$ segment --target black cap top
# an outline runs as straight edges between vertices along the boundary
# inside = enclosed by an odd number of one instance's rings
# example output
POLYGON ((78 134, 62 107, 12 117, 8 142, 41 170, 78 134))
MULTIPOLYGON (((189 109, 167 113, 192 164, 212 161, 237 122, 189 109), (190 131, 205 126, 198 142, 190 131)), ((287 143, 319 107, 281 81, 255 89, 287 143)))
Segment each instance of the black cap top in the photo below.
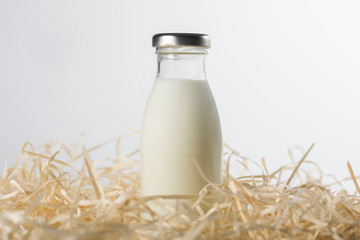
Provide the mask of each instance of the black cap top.
POLYGON ((205 34, 191 33, 161 33, 153 36, 152 41, 152 46, 155 47, 166 47, 187 46, 194 46, 201 47, 210 48, 211 44, 209 36, 205 34))

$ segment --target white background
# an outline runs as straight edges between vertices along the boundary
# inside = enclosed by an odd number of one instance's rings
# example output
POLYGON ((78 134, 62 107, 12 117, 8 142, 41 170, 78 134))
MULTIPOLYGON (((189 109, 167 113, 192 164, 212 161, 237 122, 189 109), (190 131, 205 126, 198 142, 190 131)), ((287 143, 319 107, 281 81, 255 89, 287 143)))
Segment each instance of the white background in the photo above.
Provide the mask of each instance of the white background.
POLYGON ((350 161, 360 175, 360 13, 360 1, 303 0, 299 1, 211 1, 207 0, 159 1, 111 1, 67 0, 57 1, 41 0, 0 0, 0 139, 1 171, 5 157, 12 164, 23 141, 40 144, 49 139, 76 141, 84 130, 89 146, 140 129, 144 107, 155 77, 156 57, 150 43, 152 35, 159 32, 198 32, 210 34, 213 46, 209 52, 207 67, 208 76, 218 107, 222 123, 224 140, 245 155, 257 161, 264 156, 270 169, 275 169, 289 162, 288 148, 296 145, 306 149, 315 141, 315 146, 309 158, 319 164, 326 173, 334 174, 339 178, 348 177, 346 161, 350 161))

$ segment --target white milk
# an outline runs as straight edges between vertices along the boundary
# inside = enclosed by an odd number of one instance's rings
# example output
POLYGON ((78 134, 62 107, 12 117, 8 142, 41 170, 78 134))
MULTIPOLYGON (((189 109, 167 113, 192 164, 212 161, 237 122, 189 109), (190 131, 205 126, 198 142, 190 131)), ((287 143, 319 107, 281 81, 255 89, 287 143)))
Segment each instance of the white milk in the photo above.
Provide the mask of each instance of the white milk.
POLYGON ((221 175, 222 136, 219 118, 215 102, 207 80, 169 79, 157 79, 154 85, 146 107, 142 128, 141 139, 141 191, 144 196, 159 195, 196 195, 207 183, 200 174, 194 162, 197 162, 205 176, 213 183, 221 183, 221 175))

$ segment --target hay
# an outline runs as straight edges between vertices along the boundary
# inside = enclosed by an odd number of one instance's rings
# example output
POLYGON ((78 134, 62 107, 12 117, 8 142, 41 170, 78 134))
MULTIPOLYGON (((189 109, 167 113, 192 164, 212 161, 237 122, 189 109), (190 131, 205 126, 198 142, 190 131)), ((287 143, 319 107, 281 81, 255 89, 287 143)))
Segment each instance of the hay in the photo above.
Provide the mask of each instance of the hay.
MULTIPOLYGON (((172 214, 160 217, 149 206, 149 202, 159 202, 161 196, 143 197, 139 194, 138 150, 124 156, 119 151, 120 139, 116 139, 116 157, 92 161, 91 153, 105 144, 86 149, 81 143, 71 144, 48 142, 38 151, 29 143, 25 143, 14 166, 10 168, 6 167, 0 179, 0 239, 170 239, 347 239, 358 239, 359 235, 360 214, 359 195, 348 195, 346 190, 332 192, 327 185, 320 182, 321 178, 313 178, 308 172, 300 171, 303 164, 312 164, 305 159, 312 147, 297 164, 283 167, 272 173, 268 171, 265 160, 261 161, 264 174, 249 175, 250 161, 226 145, 228 152, 224 154, 224 183, 220 185, 209 184, 196 196, 187 196, 194 199, 192 209, 183 210, 179 207, 165 206, 172 214), (234 161, 248 171, 236 179, 230 175, 231 161, 234 161), (83 162, 80 170, 72 166, 79 161, 83 162), (109 166, 102 166, 106 161, 109 166)), ((359 192, 357 180, 348 162, 351 178, 359 192)), ((168 196, 176 200, 180 196, 168 196)))

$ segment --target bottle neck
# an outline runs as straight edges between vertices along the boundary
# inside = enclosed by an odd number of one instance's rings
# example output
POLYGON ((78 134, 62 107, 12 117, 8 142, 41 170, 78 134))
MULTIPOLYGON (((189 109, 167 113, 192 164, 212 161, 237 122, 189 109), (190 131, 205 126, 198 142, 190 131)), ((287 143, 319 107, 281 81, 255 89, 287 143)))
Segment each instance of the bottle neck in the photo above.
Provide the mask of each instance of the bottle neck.
POLYGON ((161 47, 156 50, 157 57, 158 63, 157 75, 157 79, 161 78, 162 79, 168 78, 200 80, 206 80, 205 63, 205 59, 207 52, 206 48, 200 47, 161 47))

